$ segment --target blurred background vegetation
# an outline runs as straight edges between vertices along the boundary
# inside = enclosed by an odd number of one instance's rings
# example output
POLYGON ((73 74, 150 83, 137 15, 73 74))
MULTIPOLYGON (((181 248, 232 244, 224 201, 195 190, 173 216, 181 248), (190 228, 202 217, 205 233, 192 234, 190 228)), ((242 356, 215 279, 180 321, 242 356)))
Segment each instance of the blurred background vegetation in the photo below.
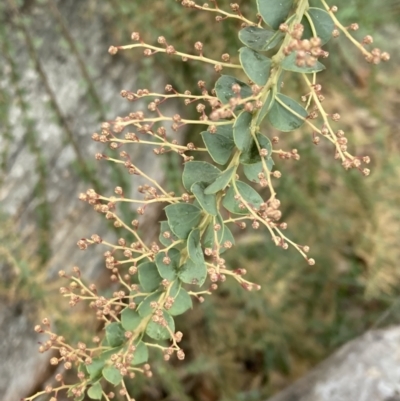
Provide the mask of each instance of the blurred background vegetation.
MULTIPOLYGON (((354 35, 360 39, 366 34, 373 34, 376 46, 392 53, 391 63, 375 67, 368 65, 343 36, 328 45, 331 56, 327 61, 327 71, 319 75, 326 99, 325 109, 342 114, 341 126, 347 133, 352 153, 372 156, 371 177, 365 178, 356 171, 345 172, 333 158, 333 152, 329 145, 313 145, 308 130, 280 135, 282 149, 298 148, 301 158, 299 162, 276 160, 276 166, 283 174, 276 187, 291 236, 296 242, 309 245, 317 264, 309 267, 293 249, 285 251, 273 245, 267 232, 237 231, 237 246, 227 254, 228 266, 247 268, 249 279, 262 285, 262 290, 256 293, 246 292, 229 279, 213 297, 177 319, 177 328, 184 333, 183 347, 187 356, 184 362, 166 364, 155 353, 154 376, 151 380, 137 379, 132 390, 138 401, 161 400, 197 401, 230 400, 262 401, 300 377, 339 346, 369 329, 400 323, 400 246, 400 163, 399 152, 400 58, 396 51, 400 44, 400 0, 335 0, 339 18, 346 24, 358 22, 361 29, 354 35)), ((240 44, 237 38, 238 23, 229 20, 219 24, 214 21, 214 15, 184 9, 175 0, 108 0, 101 2, 87 0, 87 13, 102 13, 111 44, 127 44, 132 31, 140 31, 147 42, 155 41, 160 34, 182 51, 191 52, 195 41, 203 41, 207 56, 218 58, 225 52, 235 55, 240 44)), ((32 258, 18 238, 18 228, 2 213, 0 255, 15 267, 17 279, 1 283, 0 292, 33 296, 53 313, 61 314, 65 304, 58 297, 56 282, 45 303, 40 283, 44 279, 40 267, 51 256, 46 245, 50 222, 46 207, 46 166, 34 141, 34 129, 28 117, 24 119, 36 160, 35 168, 42 178, 36 189, 39 230, 34 247, 41 250, 32 258)), ((143 60, 141 50, 122 54, 127 63, 137 62, 140 87, 151 87, 156 74, 162 74, 179 90, 194 89, 199 78, 211 85, 217 77, 211 68, 157 56, 143 60)), ((0 95, 0 114, 2 142, 0 182, 7 173, 7 150, 13 139, 8 122, 9 95, 3 86, 0 95)), ((74 341, 93 334, 76 329, 88 324, 86 312, 72 314, 67 324, 60 319, 58 330, 74 341)), ((180 188, 180 160, 169 156, 164 162, 169 187, 180 188)), ((18 85, 18 67, 13 62, 7 39, 7 26, 0 29, 1 45, 13 79, 11 84, 18 85)), ((18 3, 28 30, 32 10, 49 6, 48 0, 32 0, 18 3)), ((88 98, 99 111, 99 125, 102 120, 102 105, 90 83, 90 70, 87 78, 88 98)), ((78 166, 82 180, 95 185, 98 179, 88 166, 78 166)), ((302 94, 301 83, 289 75, 285 84, 286 91, 302 94)), ((72 51, 67 27, 60 26, 58 41, 65 44, 66 52, 72 51)), ((255 1, 237 1, 250 19, 255 13, 255 1)), ((40 39, 33 36, 31 46, 40 48, 40 39)), ((198 141, 198 132, 188 132, 191 141, 198 141)), ((220 7, 229 7, 230 0, 219 0, 220 7)), ((269 136, 276 134, 266 125, 264 129, 269 136)), ((99 186, 108 192, 107 182, 99 182, 99 186)), ((82 44, 72 38, 78 52, 82 44)), ((20 102, 24 105, 24 95, 21 91, 20 102)))

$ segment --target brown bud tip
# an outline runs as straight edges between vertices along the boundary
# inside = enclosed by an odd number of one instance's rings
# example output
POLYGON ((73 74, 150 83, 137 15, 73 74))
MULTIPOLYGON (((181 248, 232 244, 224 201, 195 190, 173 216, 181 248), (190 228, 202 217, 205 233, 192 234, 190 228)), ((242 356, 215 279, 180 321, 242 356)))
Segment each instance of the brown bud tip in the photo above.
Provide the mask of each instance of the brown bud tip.
POLYGON ((113 55, 117 54, 118 50, 118 48, 114 46, 110 46, 108 50, 109 54, 113 55))

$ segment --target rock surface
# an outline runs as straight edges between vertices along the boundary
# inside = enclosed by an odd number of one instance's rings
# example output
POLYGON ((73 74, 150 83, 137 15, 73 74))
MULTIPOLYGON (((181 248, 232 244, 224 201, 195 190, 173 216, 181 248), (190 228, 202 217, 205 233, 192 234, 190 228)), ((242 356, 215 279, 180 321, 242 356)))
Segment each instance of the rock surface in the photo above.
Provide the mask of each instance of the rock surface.
MULTIPOLYGON (((7 20, 0 33, 2 49, 0 56, 0 89, 3 100, 5 95, 11 101, 0 105, 6 112, 8 136, 2 133, 0 142, 5 170, 1 173, 0 196, 0 214, 11 221, 22 247, 26 248, 25 261, 32 262, 42 251, 40 241, 44 225, 51 257, 37 268, 52 282, 60 269, 70 270, 73 265, 80 266, 85 276, 93 282, 99 283, 103 270, 102 250, 83 252, 76 247, 77 239, 96 233, 112 241, 116 235, 105 226, 103 216, 98 215, 86 204, 78 200, 79 193, 93 187, 93 183, 82 176, 78 169, 82 160, 89 166, 95 166, 95 178, 100 181, 106 194, 112 195, 114 186, 121 185, 116 178, 117 171, 107 162, 95 162, 94 153, 104 152, 105 146, 92 141, 91 134, 99 130, 102 121, 125 115, 139 107, 120 98, 119 93, 122 88, 136 89, 137 66, 122 56, 112 57, 107 52, 110 42, 101 8, 94 7, 94 2, 53 0, 45 4, 27 1, 18 13, 10 7, 11 1, 0 4, 0 15, 7 20), (68 34, 75 45, 90 75, 91 83, 84 77, 77 55, 71 48, 67 38, 68 34), (89 86, 93 86, 100 105, 95 105, 89 86), (67 37, 61 28, 60 15, 68 31, 67 37), (40 162, 44 167, 40 176, 40 162)), ((8 296, 7 291, 0 308, 0 392, 2 401, 16 401, 38 389, 48 370, 48 355, 40 355, 37 350, 38 337, 32 328, 45 316, 46 311, 28 313, 26 305, 38 301, 35 297, 22 302, 17 295, 8 296)), ((127 149, 135 163, 151 177, 161 181, 164 174, 159 160, 155 158, 151 149, 138 146, 127 149)), ((0 279, 3 284, 6 277, 10 287, 20 276, 18 259, 14 267, 7 263, 0 263, 0 279)), ((129 193, 134 194, 141 181, 121 170, 130 185, 129 193)), ((153 85, 162 85, 162 76, 153 85)), ((159 220, 156 213, 150 219, 159 220)), ((37 273, 26 271, 27 276, 37 273)), ((149 232, 146 237, 152 237, 154 233, 149 232)))
POLYGON ((283 391, 268 400, 269 401, 400 401, 400 326, 387 329, 369 331, 362 336, 344 345, 331 356, 316 367, 308 374, 283 391))

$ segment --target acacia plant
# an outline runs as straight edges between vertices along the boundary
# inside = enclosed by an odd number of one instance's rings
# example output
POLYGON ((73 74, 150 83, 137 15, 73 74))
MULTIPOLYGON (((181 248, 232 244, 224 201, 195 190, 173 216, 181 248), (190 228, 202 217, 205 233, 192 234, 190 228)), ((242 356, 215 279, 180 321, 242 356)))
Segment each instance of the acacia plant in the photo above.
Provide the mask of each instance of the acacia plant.
POLYGON ((180 361, 186 357, 179 344, 183 334, 175 330, 174 317, 191 309, 193 300, 201 302, 228 278, 236 280, 245 290, 259 290, 260 286, 245 279, 245 268, 233 270, 226 265, 223 253, 234 246, 235 241, 229 226, 236 225, 242 229, 267 229, 276 245, 284 249, 294 247, 311 266, 316 262, 308 255, 309 247, 295 243, 284 234, 287 224, 281 220, 280 204, 272 182, 282 174, 274 168, 274 158, 300 160, 297 149, 287 151, 276 148, 278 137, 269 137, 270 127, 283 132, 293 131, 304 125, 316 145, 323 139, 332 143, 333 155, 346 169, 356 168, 367 177, 371 171, 364 166, 370 162, 369 156, 354 156, 349 153, 346 135, 337 125, 340 114, 325 111, 322 85, 317 79, 317 73, 325 69, 322 61, 330 55, 322 48, 331 38, 343 33, 365 57, 367 62, 375 64, 389 59, 389 54, 378 49, 367 50, 374 38, 366 36, 360 42, 350 34, 358 29, 356 22, 345 28, 336 18, 337 7, 328 5, 325 0, 319 0, 319 7, 310 7, 308 0, 256 0, 258 13, 252 21, 241 13, 238 3, 230 4, 230 11, 219 8, 216 0, 200 5, 190 0, 182 0, 182 7, 215 13, 217 23, 227 19, 239 21, 238 40, 241 44, 237 55, 222 54, 220 61, 207 58, 201 42, 194 43, 195 55, 181 52, 163 37, 159 37, 157 46, 145 43, 138 32, 131 33, 133 44, 109 48, 109 53, 115 54, 119 51, 143 48, 145 58, 158 53, 166 53, 168 57, 181 57, 183 62, 198 61, 212 65, 220 76, 213 85, 198 81, 196 90, 180 93, 169 84, 158 93, 145 89, 121 92, 122 97, 141 106, 147 101, 147 111, 139 110, 102 124, 100 133, 93 134, 94 140, 108 145, 113 154, 97 153, 96 159, 122 164, 131 175, 140 177, 148 183, 138 187, 139 199, 126 198, 123 187, 115 187, 115 196, 104 196, 91 189, 79 196, 118 228, 124 229, 129 242, 122 235, 115 245, 96 235, 77 241, 82 250, 99 243, 109 248, 104 254, 113 287, 120 285, 109 298, 99 293, 94 284, 85 284, 76 266, 70 276, 60 270, 60 276, 68 279, 69 284, 59 290, 72 306, 87 300, 99 320, 104 323, 104 336, 94 336, 92 345, 81 342, 74 346, 67 344, 63 337, 52 332, 47 318, 34 329, 49 336, 41 345, 39 351, 56 350, 58 354, 50 359, 51 365, 62 365, 62 370, 77 369, 77 381, 67 385, 59 369, 55 378, 57 385, 24 400, 30 401, 45 393, 53 401, 64 391, 75 401, 88 397, 95 400, 110 400, 116 397, 132 401, 126 383, 138 375, 152 376, 149 348, 157 349, 168 360, 175 355, 180 361), (182 159, 184 192, 177 194, 171 192, 137 166, 129 154, 128 145, 153 147, 154 157, 175 151, 182 159), (142 217, 150 204, 163 204, 166 220, 160 222, 159 241, 148 244, 142 239, 140 218, 127 222, 119 216, 117 204, 127 202, 137 205, 137 214, 142 217), (199 116, 197 120, 186 119, 178 114, 170 116, 163 113, 163 104, 170 99, 181 99, 186 106, 194 105, 199 116), (299 75, 305 91, 294 98, 285 94, 284 77, 287 73, 299 75), (190 126, 199 130, 204 145, 184 144, 178 133, 190 126), (257 189, 267 189, 268 196, 262 197, 257 189), (111 392, 104 386, 107 382, 116 387, 111 392))

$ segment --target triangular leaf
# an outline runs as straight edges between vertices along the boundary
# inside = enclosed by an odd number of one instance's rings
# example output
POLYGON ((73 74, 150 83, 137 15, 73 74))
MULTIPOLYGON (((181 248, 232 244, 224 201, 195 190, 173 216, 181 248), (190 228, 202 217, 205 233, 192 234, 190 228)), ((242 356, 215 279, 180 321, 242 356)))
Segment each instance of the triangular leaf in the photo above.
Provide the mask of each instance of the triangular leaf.
MULTIPOLYGON (((258 177, 259 173, 264 172, 264 175, 265 174, 262 162, 254 163, 256 164, 243 165, 243 171, 245 175, 248 180, 255 183, 259 183, 260 182, 260 178, 258 177)), ((272 158, 268 158, 266 161, 266 164, 269 171, 273 171, 272 170, 274 163, 274 162, 272 158)))
MULTIPOLYGON (((235 240, 233 235, 230 229, 229 229, 226 224, 224 227, 224 234, 221 241, 221 245, 224 246, 225 242, 229 242, 233 245, 235 245, 235 240)), ((220 253, 222 253, 226 251, 228 249, 223 247, 222 247, 220 251, 220 253)))
POLYGON ((293 5, 293 0, 257 0, 258 13, 260 14, 262 18, 269 26, 275 30, 277 30, 281 23, 285 22, 291 9, 293 5))
POLYGON ((240 62, 242 66, 244 71, 251 81, 258 85, 262 86, 266 84, 269 77, 271 65, 271 59, 263 55, 258 52, 247 47, 242 47, 244 48, 239 49, 239 54, 240 62))
POLYGON ((272 106, 272 102, 275 100, 272 97, 272 91, 271 89, 268 93, 267 97, 258 114, 256 124, 258 126, 260 126, 261 122, 263 121, 265 117, 268 113, 272 106))
POLYGON ((218 216, 214 217, 206 229, 202 238, 204 248, 209 248, 214 249, 215 239, 216 236, 218 241, 221 245, 222 241, 225 227, 222 216, 219 213, 218 216), (221 227, 221 229, 216 232, 215 233, 214 226, 218 223, 221 227))
POLYGON ((182 285, 180 280, 174 280, 174 281, 171 286, 169 292, 169 296, 173 297, 174 299, 177 296, 180 290, 181 286, 182 285))
POLYGON ((175 324, 173 319, 167 312, 163 311, 163 317, 167 323, 167 327, 165 327, 151 320, 147 326, 146 329, 146 334, 153 339, 158 341, 163 340, 165 340, 171 338, 170 330, 173 334, 175 331, 175 324), (167 328, 168 326, 169 330, 167 328))
MULTIPOLYGON (((218 192, 219 191, 224 189, 228 184, 235 170, 235 166, 233 166, 221 173, 219 177, 211 184, 204 190, 205 194, 213 194, 218 192)), ((216 213, 212 215, 216 216, 218 214, 216 213)))
POLYGON ((168 246, 172 243, 178 240, 177 239, 177 238, 173 233, 168 223, 169 222, 165 220, 160 222, 160 230, 159 239, 160 243, 164 245, 164 246, 168 246), (166 232, 168 232, 170 236, 168 237, 170 238, 166 238, 162 235, 166 232))
POLYGON ((246 98, 252 96, 252 91, 250 86, 234 77, 226 75, 222 75, 216 82, 215 87, 216 94, 218 98, 223 104, 227 104, 232 97, 237 97, 237 95, 233 92, 232 87, 234 84, 238 84, 241 88, 240 93, 241 98, 246 98))
MULTIPOLYGON (((165 210, 168 220, 169 225, 174 234, 179 238, 186 239, 192 229, 198 226, 202 218, 201 209, 196 206, 189 204, 181 203, 176 204, 168 205, 165 210)), ((214 179, 218 176, 216 175, 213 179, 214 179)))
MULTIPOLYGON (((258 210, 264 201, 258 193, 251 187, 247 184, 240 181, 236 181, 236 185, 239 193, 245 202, 246 201, 249 205, 249 206, 258 210)), ((240 200, 236 200, 235 197, 237 194, 235 190, 233 184, 227 192, 224 198, 223 202, 223 206, 230 212, 236 214, 242 214, 246 215, 249 214, 247 207, 242 208, 238 206, 242 203, 240 200)))
MULTIPOLYGON (((262 172, 265 174, 263 166, 257 145, 256 145, 255 140, 248 152, 244 153, 240 156, 240 160, 243 165, 243 171, 246 176, 250 181, 254 182, 259 183, 260 181, 258 174, 262 172)), ((266 149, 268 151, 268 155, 264 159, 266 163, 268 170, 271 171, 274 164, 272 157, 272 144, 268 138, 261 134, 256 134, 257 139, 259 144, 262 149, 266 149)))
POLYGON ((236 145, 239 150, 243 151, 250 147, 252 140, 251 129, 250 127, 252 119, 252 114, 246 111, 242 111, 237 118, 234 124, 233 129, 234 140, 236 145))
MULTIPOLYGON (((261 158, 259 150, 257 144, 253 138, 251 146, 243 152, 240 156, 240 162, 243 164, 254 164, 260 162, 261 158)), ((256 134, 257 140, 261 149, 266 149, 268 153, 265 159, 270 158, 272 154, 272 145, 269 139, 265 136, 261 134, 256 134)))
POLYGON ((292 99, 282 94, 277 94, 274 102, 268 114, 268 118, 271 124, 280 131, 287 132, 294 130, 298 128, 303 124, 305 119, 308 115, 308 113, 302 106, 292 99), (281 101, 284 105, 280 104, 281 101), (293 114, 294 111, 297 115, 293 114))
POLYGON ((112 366, 106 366, 103 370, 102 372, 103 376, 107 381, 115 386, 119 384, 122 380, 122 376, 120 372, 116 367, 112 366))
POLYGON ((212 193, 213 194, 206 194, 205 191, 208 186, 208 183, 202 182, 198 182, 193 184, 191 188, 191 192, 193 193, 200 205, 208 214, 213 215, 217 215, 217 210, 216 195, 212 193))
POLYGON ((178 269, 179 269, 180 259, 181 256, 179 250, 175 248, 167 250, 167 253, 163 252, 158 253, 155 258, 156 264, 159 274, 161 277, 170 281, 174 280, 176 278, 178 269), (164 263, 164 258, 168 256, 170 260, 169 264, 164 263))
POLYGON ((115 322, 108 324, 105 329, 106 333, 106 338, 108 342, 108 345, 112 347, 116 347, 120 345, 126 341, 125 335, 125 331, 121 324, 116 322, 115 322))
POLYGON ((128 331, 132 331, 136 329, 140 324, 142 320, 142 318, 136 310, 131 309, 127 307, 122 311, 121 316, 121 323, 124 330, 128 331))
POLYGON ((91 380, 93 380, 101 377, 101 373, 103 368, 105 364, 105 360, 101 358, 96 358, 98 359, 93 359, 91 364, 87 365, 86 368, 87 371, 91 380))
POLYGON ((182 176, 183 184, 186 190, 190 191, 191 187, 194 183, 202 181, 208 183, 213 182, 218 175, 222 172, 216 167, 209 163, 201 161, 191 161, 186 163, 185 164, 183 174, 182 176))
POLYGON ((133 358, 131 362, 132 367, 133 366, 141 364, 147 362, 149 356, 148 353, 148 349, 146 345, 141 341, 136 344, 135 345, 136 348, 133 354, 133 358))
POLYGON ((325 10, 318 8, 310 7, 306 13, 301 22, 304 28, 302 39, 308 39, 315 36, 311 24, 312 23, 317 37, 321 38, 321 45, 325 44, 331 39, 334 28, 334 23, 332 19, 329 14, 325 10))
POLYGON ((208 248, 215 249, 216 247, 214 225, 217 221, 221 226, 221 230, 217 231, 217 239, 220 245, 220 254, 224 253, 228 249, 223 247, 224 243, 227 241, 231 242, 234 246, 235 242, 233 235, 228 227, 223 222, 223 220, 219 214, 218 219, 211 223, 208 226, 203 237, 203 244, 204 248, 208 248))
POLYGON ((195 229, 190 233, 188 238, 187 243, 188 254, 191 260, 196 264, 200 264, 204 263, 204 257, 200 242, 200 231, 199 229, 195 229))
POLYGON ((228 125, 221 125, 216 127, 217 129, 216 133, 213 134, 207 131, 201 133, 204 142, 210 155, 215 162, 222 165, 226 164, 230 157, 235 146, 233 138, 233 123, 228 125))
POLYGON ((325 69, 325 66, 318 61, 312 66, 298 66, 296 63, 296 52, 293 52, 286 57, 285 57, 281 63, 281 66, 284 70, 289 71, 303 73, 314 73, 319 72, 325 69))
POLYGON ((183 288, 181 287, 177 295, 174 299, 174 303, 170 309, 168 309, 168 313, 172 316, 175 316, 180 315, 187 311, 187 310, 192 308, 192 300, 190 296, 187 291, 183 288))
POLYGON ((154 308, 151 306, 153 302, 158 302, 162 293, 163 292, 159 291, 157 292, 149 295, 140 303, 138 308, 137 310, 139 314, 141 317, 145 317, 150 315, 154 313, 154 308))
POLYGON ((183 282, 189 284, 195 284, 201 286, 204 282, 207 276, 207 270, 205 262, 197 264, 190 259, 188 259, 184 265, 182 265, 180 270, 178 274, 179 279, 183 282))
POLYGON ((139 281, 142 287, 144 292, 152 292, 158 288, 162 280, 158 272, 156 264, 152 262, 146 262, 139 265, 138 269, 138 273, 139 281))
POLYGON ((90 399, 97 400, 101 400, 102 398, 102 387, 100 383, 98 382, 97 382, 91 386, 88 391, 87 394, 90 399))
POLYGON ((284 33, 280 31, 272 31, 266 30, 256 26, 249 26, 244 28, 239 31, 239 40, 248 47, 254 50, 259 51, 267 51, 275 47, 283 37, 284 33))

